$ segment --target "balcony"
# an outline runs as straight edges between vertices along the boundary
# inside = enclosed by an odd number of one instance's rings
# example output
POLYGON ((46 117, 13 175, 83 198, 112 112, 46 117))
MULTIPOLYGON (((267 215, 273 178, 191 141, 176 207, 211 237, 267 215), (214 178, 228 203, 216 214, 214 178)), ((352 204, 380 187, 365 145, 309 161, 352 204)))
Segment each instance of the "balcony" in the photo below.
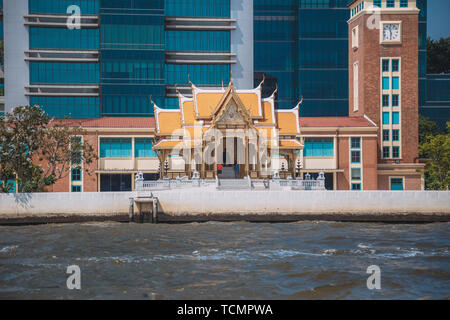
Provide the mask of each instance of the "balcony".
POLYGON ((46 50, 34 49, 25 51, 26 56, 25 61, 38 62, 90 62, 94 63, 99 61, 99 50, 46 50))
MULTIPOLYGON (((24 25, 28 26, 37 27, 46 27, 63 28, 67 28, 68 17, 69 19, 72 15, 60 14, 30 14, 24 16, 25 21, 24 25)), ((89 28, 95 29, 99 27, 99 17, 96 15, 80 15, 80 27, 84 29, 89 28)))
POLYGON ((33 84, 31 85, 25 86, 26 91, 25 95, 28 96, 72 96, 95 97, 99 97, 99 85, 95 85, 61 84, 33 84))
POLYGON ((228 52, 204 52, 182 51, 167 51, 165 56, 166 58, 166 63, 171 64, 235 64, 236 62, 235 58, 236 54, 228 52))
POLYGON ((177 30, 200 31, 228 31, 235 30, 236 26, 232 25, 237 21, 235 19, 225 18, 217 18, 183 17, 165 17, 165 30, 177 30))

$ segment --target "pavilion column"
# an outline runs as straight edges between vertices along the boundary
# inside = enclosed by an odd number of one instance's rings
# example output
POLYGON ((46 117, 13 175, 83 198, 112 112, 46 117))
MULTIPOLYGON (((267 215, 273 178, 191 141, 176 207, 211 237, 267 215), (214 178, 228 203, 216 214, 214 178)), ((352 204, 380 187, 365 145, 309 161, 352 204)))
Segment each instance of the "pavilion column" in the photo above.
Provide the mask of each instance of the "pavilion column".
POLYGON ((259 179, 261 176, 261 171, 260 148, 260 144, 259 137, 257 137, 256 154, 256 164, 257 178, 259 179))
POLYGON ((206 143, 202 142, 202 150, 201 155, 202 153, 201 162, 202 160, 201 167, 201 176, 204 180, 206 178, 205 167, 205 144, 206 143))
POLYGON ((245 176, 248 175, 249 175, 249 141, 248 137, 245 137, 245 176))
POLYGON ((291 161, 292 163, 291 162, 292 169, 291 167, 292 171, 293 175, 292 175, 295 180, 296 175, 295 160, 295 150, 293 150, 291 151, 292 155, 292 159, 291 161))

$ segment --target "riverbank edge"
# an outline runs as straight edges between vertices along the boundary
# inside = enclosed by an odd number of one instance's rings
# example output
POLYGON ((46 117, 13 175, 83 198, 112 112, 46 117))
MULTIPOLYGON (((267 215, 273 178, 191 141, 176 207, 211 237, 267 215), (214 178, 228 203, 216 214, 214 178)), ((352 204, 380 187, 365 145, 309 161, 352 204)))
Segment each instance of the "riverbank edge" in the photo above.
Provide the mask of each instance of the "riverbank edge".
MULTIPOLYGON (((267 223, 285 223, 303 221, 328 221, 345 222, 390 223, 427 223, 450 222, 450 214, 422 214, 418 213, 396 214, 366 214, 344 213, 322 214, 289 214, 285 215, 276 213, 262 215, 257 213, 251 214, 218 214, 210 215, 206 214, 196 215, 171 215, 159 213, 157 217, 158 223, 181 223, 204 222, 214 221, 219 222, 232 222, 241 221, 267 223)), ((94 216, 95 215, 70 215, 63 214, 59 215, 8 217, 0 216, 0 225, 27 225, 36 224, 100 222, 119 222, 123 223, 132 222, 127 214, 94 216)))
POLYGON ((158 199, 158 211, 156 219, 158 223, 176 223, 220 221, 279 222, 311 221, 375 222, 398 223, 415 223, 450 222, 450 191, 405 191, 401 192, 375 191, 354 192, 350 191, 249 191, 227 191, 205 190, 201 192, 194 190, 165 190, 152 192, 66 193, 0 194, 0 225, 11 225, 53 223, 73 223, 102 221, 121 222, 130 222, 132 209, 131 204, 136 197, 147 197, 152 195, 158 199))

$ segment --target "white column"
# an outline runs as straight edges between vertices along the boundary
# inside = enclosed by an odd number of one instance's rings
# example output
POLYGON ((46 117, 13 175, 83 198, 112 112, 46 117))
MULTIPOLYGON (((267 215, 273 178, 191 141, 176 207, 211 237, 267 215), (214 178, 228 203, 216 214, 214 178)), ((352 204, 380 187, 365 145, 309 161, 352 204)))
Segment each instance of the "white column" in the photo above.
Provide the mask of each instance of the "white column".
POLYGON ((29 84, 29 69, 28 62, 24 61, 25 55, 24 51, 29 50, 29 33, 28 29, 24 24, 24 16, 28 14, 28 0, 6 0, 3 5, 4 33, 4 61, 5 91, 5 112, 10 112, 14 107, 29 104, 29 100, 25 93, 25 86, 29 84))
POLYGON ((253 89, 254 85, 253 81, 254 77, 254 63, 253 44, 254 40, 253 33, 253 0, 231 0, 231 18, 236 20, 236 29, 231 31, 231 52, 236 54, 237 63, 231 65, 232 76, 236 88, 243 89, 253 89))

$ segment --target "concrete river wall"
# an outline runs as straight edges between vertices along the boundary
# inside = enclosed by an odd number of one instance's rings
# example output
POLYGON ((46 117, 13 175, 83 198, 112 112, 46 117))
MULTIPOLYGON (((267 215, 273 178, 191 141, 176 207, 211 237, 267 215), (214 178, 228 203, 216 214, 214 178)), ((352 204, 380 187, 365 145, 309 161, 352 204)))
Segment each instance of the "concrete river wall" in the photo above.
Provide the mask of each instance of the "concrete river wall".
MULTIPOLYGON (((238 220, 275 222, 280 221, 316 220, 387 222, 423 222, 450 221, 450 191, 444 191, 326 191, 295 191, 291 190, 275 191, 242 190, 230 191, 189 189, 179 190, 152 191, 153 195, 158 199, 157 222, 220 221, 234 221, 238 220)), ((0 194, 0 224, 97 221, 130 221, 130 198, 150 196, 151 192, 131 192, 87 193, 44 193, 22 194, 0 194)))

